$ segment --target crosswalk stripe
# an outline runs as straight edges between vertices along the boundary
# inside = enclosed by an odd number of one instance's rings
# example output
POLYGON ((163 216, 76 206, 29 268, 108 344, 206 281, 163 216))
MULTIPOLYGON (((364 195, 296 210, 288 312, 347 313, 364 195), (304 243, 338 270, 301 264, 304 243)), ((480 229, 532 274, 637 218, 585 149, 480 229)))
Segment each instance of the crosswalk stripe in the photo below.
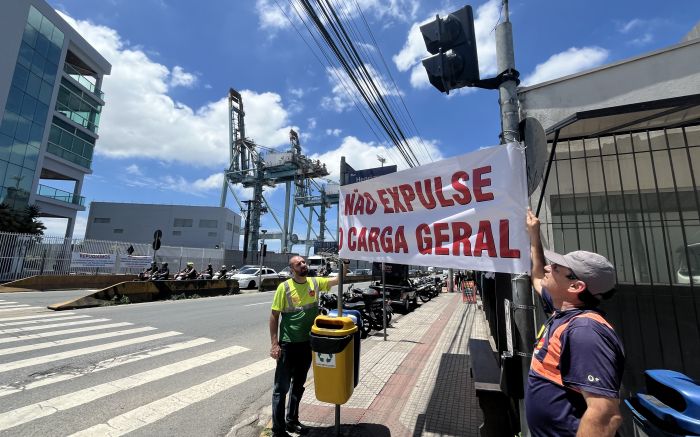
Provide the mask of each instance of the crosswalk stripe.
POLYGON ((31 307, 30 305, 26 304, 20 304, 16 305, 6 306, 0 308, 0 311, 4 312, 5 311, 11 311, 16 310, 22 308, 22 309, 35 308, 39 308, 37 307, 31 307))
POLYGON ((114 323, 102 325, 97 325, 54 331, 46 333, 37 333, 5 338, 0 338, 0 344, 43 338, 58 336, 89 331, 107 329, 128 326, 133 325, 133 323, 125 322, 121 322, 117 323, 114 323))
POLYGON ((220 376, 132 410, 108 420, 107 423, 96 425, 72 435, 72 437, 109 436, 120 436, 134 431, 179 411, 195 403, 199 402, 271 370, 275 368, 276 361, 268 358, 220 376))
POLYGON ((208 343, 214 342, 215 340, 203 337, 192 340, 168 345, 162 348, 128 354, 104 360, 92 366, 83 373, 54 374, 32 382, 24 384, 15 384, 0 386, 0 397, 2 397, 40 387, 77 378, 84 375, 102 371, 127 364, 162 355, 199 346, 208 343))
POLYGON ((17 302, 12 302, 2 301, 4 302, 0 302, 0 306, 15 304, 17 304, 17 302))
POLYGON ((0 329, 0 334, 6 334, 27 332, 50 329, 61 327, 80 325, 109 321, 111 319, 103 318, 94 318, 96 319, 83 320, 61 323, 50 324, 46 325, 34 326, 22 327, 18 328, 0 329))
POLYGON ((125 330, 111 332, 86 336, 70 338, 69 339, 53 341, 48 342, 15 347, 10 348, 0 349, 0 356, 41 349, 95 340, 143 332, 156 330, 158 328, 146 326, 148 327, 143 327, 125 330))
POLYGON ((60 321, 69 320, 91 318, 91 316, 85 315, 79 315, 64 317, 52 317, 48 318, 44 315, 39 316, 16 317, 8 318, 4 318, 0 320, 8 320, 21 319, 32 318, 36 320, 26 320, 16 321, 4 323, 0 323, 0 327, 13 326, 27 325, 32 324, 38 324, 48 322, 60 321))
POLYGON ((71 393, 66 394, 0 414, 0 430, 4 430, 62 411, 82 405, 101 398, 155 381, 244 352, 249 349, 239 346, 233 346, 143 372, 113 381, 101 384, 71 393))
POLYGON ((78 349, 37 357, 0 364, 0 373, 2 373, 18 369, 47 363, 88 354, 146 342, 158 339, 166 338, 181 335, 181 333, 176 331, 169 331, 161 333, 153 334, 148 336, 140 337, 109 343, 78 349))
MULTIPOLYGON (((24 320, 35 319, 48 318, 66 316, 76 314, 73 312, 67 312, 63 312, 58 314, 52 313, 43 314, 37 315, 22 316, 14 317, 3 317, 0 321, 6 322, 4 321, 24 320)), ((84 315, 78 317, 90 317, 85 315, 84 315)), ((4 325, 4 323, 0 323, 0 326, 4 325)))

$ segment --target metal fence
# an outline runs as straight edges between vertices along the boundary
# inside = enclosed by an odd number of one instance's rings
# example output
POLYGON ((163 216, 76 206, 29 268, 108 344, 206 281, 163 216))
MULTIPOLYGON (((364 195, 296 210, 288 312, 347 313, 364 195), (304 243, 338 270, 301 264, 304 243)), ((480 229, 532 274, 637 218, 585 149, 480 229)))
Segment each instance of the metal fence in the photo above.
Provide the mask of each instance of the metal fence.
MULTIPOLYGON (((138 273, 140 269, 121 267, 117 261, 114 267, 103 269, 80 267, 71 267, 72 253, 110 254, 125 255, 129 247, 134 248, 132 255, 153 257, 153 251, 150 244, 57 237, 53 236, 41 236, 0 232, 0 281, 10 281, 34 275, 102 274, 127 273, 138 273)), ((204 269, 209 263, 216 267, 224 262, 224 249, 193 248, 162 246, 156 253, 157 263, 168 262, 171 273, 184 268, 187 262, 194 262, 197 269, 204 269)))

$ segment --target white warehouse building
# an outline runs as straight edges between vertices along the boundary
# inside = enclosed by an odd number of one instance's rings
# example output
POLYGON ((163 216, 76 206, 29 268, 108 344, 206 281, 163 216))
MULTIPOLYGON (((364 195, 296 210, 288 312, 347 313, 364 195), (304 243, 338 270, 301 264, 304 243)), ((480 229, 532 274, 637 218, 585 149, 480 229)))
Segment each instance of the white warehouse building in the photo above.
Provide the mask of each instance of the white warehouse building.
POLYGON ((239 238, 241 234, 241 216, 224 207, 146 204, 99 202, 91 202, 85 238, 100 240, 123 241, 139 243, 150 243, 156 230, 162 230, 162 245, 173 246, 235 250, 239 249, 239 238))

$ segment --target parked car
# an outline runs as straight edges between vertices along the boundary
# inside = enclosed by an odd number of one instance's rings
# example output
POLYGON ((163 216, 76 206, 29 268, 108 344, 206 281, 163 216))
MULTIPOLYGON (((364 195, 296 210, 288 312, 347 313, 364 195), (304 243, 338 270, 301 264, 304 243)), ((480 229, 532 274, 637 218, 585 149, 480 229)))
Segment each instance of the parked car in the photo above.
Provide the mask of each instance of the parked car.
POLYGON ((278 272, 278 275, 282 278, 288 279, 292 277, 291 268, 288 266, 278 272))
POLYGON ((362 276, 366 275, 368 276, 372 274, 372 273, 371 269, 355 269, 353 275, 358 276, 362 276))
POLYGON ((236 279, 239 284, 239 288, 256 288, 262 279, 272 278, 276 279, 280 277, 274 269, 263 267, 261 276, 259 267, 249 267, 240 269, 237 273, 232 276, 232 279, 236 279))
POLYGON ((326 276, 329 277, 337 277, 339 274, 339 270, 336 268, 332 269, 331 269, 330 273, 326 276))

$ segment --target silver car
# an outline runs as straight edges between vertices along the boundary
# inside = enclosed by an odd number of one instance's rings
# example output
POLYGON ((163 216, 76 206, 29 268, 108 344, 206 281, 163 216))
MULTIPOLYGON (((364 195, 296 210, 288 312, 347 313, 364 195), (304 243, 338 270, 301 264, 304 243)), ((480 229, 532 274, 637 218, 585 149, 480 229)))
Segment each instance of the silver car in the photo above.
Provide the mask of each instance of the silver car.
POLYGON ((280 277, 274 269, 263 267, 261 276, 259 267, 248 267, 240 270, 230 278, 238 280, 239 288, 256 288, 262 279, 263 280, 267 278, 274 278, 276 279, 280 277))

